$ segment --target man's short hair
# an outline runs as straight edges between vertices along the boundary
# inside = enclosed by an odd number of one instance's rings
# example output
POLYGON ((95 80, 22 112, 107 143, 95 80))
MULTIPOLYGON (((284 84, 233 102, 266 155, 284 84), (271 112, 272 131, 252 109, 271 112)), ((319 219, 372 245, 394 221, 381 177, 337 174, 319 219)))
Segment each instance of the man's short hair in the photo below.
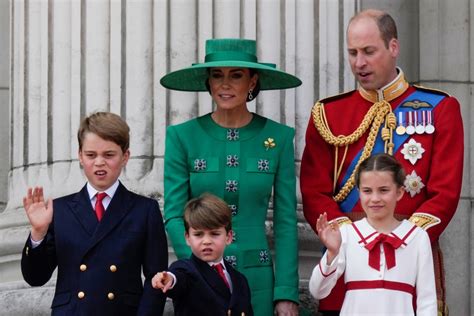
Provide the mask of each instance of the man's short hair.
POLYGON ((364 10, 360 12, 351 18, 349 22, 349 25, 354 21, 367 17, 372 18, 376 23, 381 34, 381 37, 384 42, 386 47, 388 48, 389 44, 392 39, 398 39, 398 34, 396 24, 394 20, 391 15, 386 12, 379 10, 371 9, 367 9, 369 10, 364 10))

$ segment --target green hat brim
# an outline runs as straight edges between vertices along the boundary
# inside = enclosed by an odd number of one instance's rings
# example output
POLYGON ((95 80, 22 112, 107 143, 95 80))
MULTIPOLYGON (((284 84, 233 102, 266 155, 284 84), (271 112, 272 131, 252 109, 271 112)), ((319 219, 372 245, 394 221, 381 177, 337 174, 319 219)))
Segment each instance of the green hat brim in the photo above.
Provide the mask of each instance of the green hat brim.
POLYGON ((206 81, 209 75, 208 68, 223 67, 246 68, 255 69, 259 76, 260 90, 267 90, 284 89, 296 87, 302 84, 301 80, 294 76, 285 72, 276 69, 274 65, 270 64, 259 63, 240 61, 216 61, 197 64, 192 65, 191 67, 171 72, 161 78, 160 83, 163 87, 174 90, 185 91, 207 91, 206 85, 206 81))

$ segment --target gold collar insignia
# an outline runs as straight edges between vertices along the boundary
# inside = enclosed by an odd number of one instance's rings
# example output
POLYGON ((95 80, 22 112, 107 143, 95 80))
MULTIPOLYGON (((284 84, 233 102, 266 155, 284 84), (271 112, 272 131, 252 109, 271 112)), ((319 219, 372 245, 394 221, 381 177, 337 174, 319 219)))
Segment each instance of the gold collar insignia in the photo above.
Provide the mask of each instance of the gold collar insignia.
POLYGON ((389 102, 398 97, 402 94, 408 89, 409 85, 405 79, 403 71, 399 68, 397 68, 398 74, 396 78, 391 82, 385 86, 380 89, 376 90, 366 90, 359 86, 359 91, 363 98, 373 103, 384 100, 389 102))

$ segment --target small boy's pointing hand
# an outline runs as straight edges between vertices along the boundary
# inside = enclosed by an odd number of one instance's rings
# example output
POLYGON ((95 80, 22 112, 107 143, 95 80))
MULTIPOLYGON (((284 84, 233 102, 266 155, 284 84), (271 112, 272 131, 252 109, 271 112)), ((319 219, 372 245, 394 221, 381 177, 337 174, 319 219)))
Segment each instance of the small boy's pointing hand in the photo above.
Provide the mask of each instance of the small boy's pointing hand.
POLYGON ((166 271, 164 271, 156 274, 152 279, 152 284, 153 288, 157 289, 161 289, 163 293, 164 293, 168 292, 166 291, 171 288, 174 282, 174 278, 166 271))

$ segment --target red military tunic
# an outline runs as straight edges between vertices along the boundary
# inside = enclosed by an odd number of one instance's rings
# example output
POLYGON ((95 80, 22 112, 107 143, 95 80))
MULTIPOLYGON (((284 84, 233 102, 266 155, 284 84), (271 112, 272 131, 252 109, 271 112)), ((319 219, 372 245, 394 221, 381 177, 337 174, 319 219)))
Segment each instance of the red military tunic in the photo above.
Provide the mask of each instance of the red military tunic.
MULTIPOLYGON (((407 85, 401 70, 399 76, 381 92, 356 90, 320 101, 323 105, 328 125, 333 135, 350 135, 360 126, 364 117, 374 103, 384 96, 394 110, 401 104, 405 107, 412 107, 409 112, 417 112, 421 117, 421 110, 431 110, 435 131, 431 134, 426 133, 409 135, 405 142, 394 152, 394 156, 403 166, 407 174, 412 176, 414 186, 422 187, 420 191, 409 188, 397 205, 395 212, 400 218, 409 218, 418 225, 426 229, 433 245, 436 245, 433 251, 438 280, 441 285, 438 289, 438 299, 444 302, 444 278, 442 274, 441 258, 435 258, 439 255, 437 248, 437 240, 448 224, 455 212, 459 199, 462 181, 463 157, 463 129, 459 103, 455 98, 438 91, 407 85), (422 100, 417 104, 403 101, 417 90, 422 90, 430 94, 436 94, 443 99, 434 107, 422 100), (425 150, 413 165, 402 150, 410 141, 425 150), (386 91, 393 92, 391 96, 386 91)), ((339 204, 332 197, 339 191, 333 192, 333 182, 335 163, 335 147, 325 141, 315 126, 313 118, 310 118, 306 134, 306 146, 302 157, 300 181, 303 200, 303 208, 306 219, 314 230, 318 216, 326 211, 329 220, 335 219, 341 223, 346 219, 357 220, 365 215, 359 200, 348 213, 343 213, 339 204)), ((337 180, 337 187, 341 188, 343 178, 349 166, 359 152, 365 146, 369 132, 367 131, 355 142, 348 146, 347 155, 342 164, 342 171, 337 180)), ((338 289, 320 303, 320 310, 339 310, 342 304, 344 290, 338 289)), ((345 146, 338 149, 338 165, 342 163, 345 146)))

